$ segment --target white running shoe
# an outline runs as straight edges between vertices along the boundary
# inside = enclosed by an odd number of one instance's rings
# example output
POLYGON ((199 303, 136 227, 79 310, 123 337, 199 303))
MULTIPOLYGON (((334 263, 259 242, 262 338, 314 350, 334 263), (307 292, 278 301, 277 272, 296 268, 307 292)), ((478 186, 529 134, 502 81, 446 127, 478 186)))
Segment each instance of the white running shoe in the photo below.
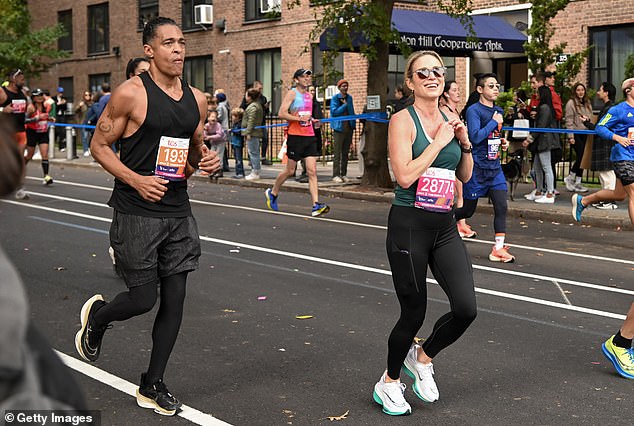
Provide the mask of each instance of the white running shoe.
POLYGON ((534 200, 535 203, 544 204, 554 204, 555 202, 555 198, 553 194, 550 198, 546 195, 542 195, 534 200))
POLYGON ((252 172, 244 178, 247 180, 256 180, 260 179, 260 174, 253 171, 252 172))
POLYGON ((524 198, 531 201, 534 201, 535 197, 536 190, 534 188, 532 191, 524 195, 524 198))
POLYGON ((564 182, 567 190, 571 192, 575 192, 575 178, 571 177, 572 176, 568 176, 564 178, 564 182))
POLYGON ((411 414, 411 407, 404 397, 404 393, 406 385, 400 382, 386 382, 385 379, 388 371, 385 371, 380 380, 375 385, 373 395, 374 400, 383 407, 382 410, 386 414, 394 416, 399 415, 411 414))
POLYGON ((584 187, 581 183, 575 183, 574 187, 574 191, 578 193, 585 193, 589 191, 588 188, 584 187))
POLYGON ((20 188, 16 191, 15 196, 15 198, 18 200, 24 200, 29 198, 28 195, 24 189, 25 188, 20 188))
POLYGON ((408 353, 404 363, 405 372, 414 379, 414 383, 413 388, 416 395, 425 402, 436 402, 439 398, 439 393, 433 377, 434 372, 432 363, 426 364, 417 361, 417 356, 420 345, 413 345, 408 353))

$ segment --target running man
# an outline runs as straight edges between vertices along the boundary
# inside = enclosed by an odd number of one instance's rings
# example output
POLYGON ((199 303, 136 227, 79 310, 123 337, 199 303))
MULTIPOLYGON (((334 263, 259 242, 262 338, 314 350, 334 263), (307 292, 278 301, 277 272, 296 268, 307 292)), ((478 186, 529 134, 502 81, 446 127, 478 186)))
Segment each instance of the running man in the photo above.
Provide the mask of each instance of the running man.
MULTIPOLYGON (((23 92, 23 88, 25 83, 25 77, 22 69, 16 69, 9 72, 7 77, 8 85, 0 90, 0 107, 3 107, 3 112, 12 116, 14 125, 15 138, 21 153, 23 153, 27 142, 25 126, 25 115, 28 101, 26 96, 23 92)), ((15 197, 21 200, 29 197, 21 186, 16 192, 15 197)), ((26 173, 26 168, 23 172, 26 173)))
POLYGON ((92 156, 116 179, 109 205, 115 209, 110 232, 111 244, 115 251, 116 261, 129 290, 119 294, 108 304, 99 293, 90 298, 81 309, 81 328, 74 339, 81 358, 95 362, 99 356, 104 333, 113 321, 123 321, 151 310, 157 299, 157 290, 160 285, 160 304, 152 332, 153 345, 148 369, 142 376, 136 395, 138 405, 164 415, 174 415, 181 404, 168 390, 163 381, 164 371, 179 332, 183 312, 187 275, 198 267, 198 259, 201 253, 197 225, 190 208, 186 179, 198 168, 212 174, 220 169, 220 159, 203 145, 203 126, 207 111, 207 102, 203 93, 185 84, 181 78, 185 56, 185 40, 182 32, 173 19, 159 17, 147 22, 143 32, 143 51, 150 61, 150 70, 124 82, 114 93, 98 122, 91 145, 92 156), (121 143, 120 160, 111 148, 116 141, 121 143))
POLYGON ((282 102, 278 115, 282 119, 288 120, 287 154, 288 160, 286 167, 277 177, 272 188, 267 188, 265 194, 267 207, 271 210, 278 211, 277 200, 281 187, 288 178, 295 175, 296 166, 298 161, 305 160, 309 184, 309 189, 313 204, 311 213, 313 217, 319 216, 329 211, 329 206, 324 203, 320 203, 318 197, 318 186, 316 170, 316 159, 319 155, 313 124, 320 121, 313 118, 312 110, 313 102, 307 87, 311 86, 312 71, 301 68, 296 70, 293 76, 295 87, 287 93, 282 102))
POLYGON ((499 95, 500 86, 494 73, 486 73, 477 78, 476 89, 480 96, 480 101, 467 108, 466 117, 469 138, 473 144, 473 152, 474 166, 472 178, 463 185, 463 207, 456 209, 455 216, 457 220, 471 217, 475 212, 479 198, 489 195, 493 204, 494 212, 494 221, 495 243, 489 256, 489 260, 495 262, 512 263, 515 259, 505 246, 507 203, 507 183, 500 162, 499 147, 505 150, 508 146, 507 141, 499 136, 503 121, 503 110, 494 104, 499 95))
POLYGON ((595 127, 598 136, 606 140, 616 142, 611 152, 610 158, 617 178, 616 185, 614 190, 603 189, 590 195, 583 197, 578 194, 572 194, 572 215, 576 221, 580 222, 584 209, 589 205, 605 201, 621 201, 628 197, 628 210, 631 223, 634 224, 634 78, 630 78, 623 81, 622 88, 625 101, 609 109, 607 113, 595 127))

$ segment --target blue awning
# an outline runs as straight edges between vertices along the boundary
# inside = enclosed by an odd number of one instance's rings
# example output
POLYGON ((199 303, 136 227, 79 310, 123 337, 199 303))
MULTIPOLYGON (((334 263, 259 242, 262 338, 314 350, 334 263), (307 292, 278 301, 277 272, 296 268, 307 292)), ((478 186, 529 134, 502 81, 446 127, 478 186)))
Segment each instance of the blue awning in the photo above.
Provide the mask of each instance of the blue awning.
MULTIPOLYGON (((501 18, 493 16, 476 15, 472 16, 477 41, 468 41, 467 31, 459 20, 445 14, 413 10, 393 9, 392 26, 401 34, 401 39, 414 50, 434 50, 450 56, 466 55, 474 51, 489 52, 518 53, 524 53, 523 45, 528 37, 501 18)), ((329 32, 325 31, 320 38, 320 50, 328 50, 326 38, 329 32)), ((363 37, 358 37, 352 44, 358 46, 362 43, 363 37)))

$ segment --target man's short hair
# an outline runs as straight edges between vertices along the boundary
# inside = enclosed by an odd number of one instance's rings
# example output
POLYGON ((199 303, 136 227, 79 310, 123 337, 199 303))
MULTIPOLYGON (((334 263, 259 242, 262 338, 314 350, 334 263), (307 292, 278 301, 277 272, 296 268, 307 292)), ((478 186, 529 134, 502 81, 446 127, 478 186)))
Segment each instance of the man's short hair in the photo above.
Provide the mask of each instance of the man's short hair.
POLYGON ((159 27, 165 25, 171 25, 178 26, 174 20, 170 18, 162 17, 155 17, 146 23, 143 30, 143 35, 142 39, 143 41, 143 45, 148 44, 156 36, 156 32, 159 27))
POLYGON ((633 90, 634 86, 634 78, 628 78, 623 81, 622 86, 623 96, 627 98, 628 93, 633 90))
POLYGON ((532 77, 533 79, 534 77, 537 82, 544 82, 544 72, 540 71, 537 71, 532 77))
POLYGON ((103 82, 101 85, 101 88, 102 92, 107 93, 109 93, 111 89, 110 86, 111 85, 107 82, 103 82))
POLYGON ((616 93, 616 88, 612 83, 608 82, 603 82, 601 85, 602 90, 607 93, 609 99, 613 102, 615 101, 616 93))
POLYGON ((478 87, 484 87, 486 80, 490 78, 495 78, 497 81, 497 74, 493 73, 482 73, 477 80, 476 85, 478 87))
POLYGON ((251 88, 247 90, 247 94, 252 100, 253 101, 257 100, 260 96, 260 91, 256 89, 252 88, 251 88))

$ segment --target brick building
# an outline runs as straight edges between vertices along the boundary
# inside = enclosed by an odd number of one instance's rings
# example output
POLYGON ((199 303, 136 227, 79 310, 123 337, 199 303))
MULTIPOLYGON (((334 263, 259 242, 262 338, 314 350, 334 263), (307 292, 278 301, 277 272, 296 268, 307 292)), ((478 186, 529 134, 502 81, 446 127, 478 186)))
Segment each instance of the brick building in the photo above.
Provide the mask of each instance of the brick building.
MULTIPOLYGON (((76 101, 86 88, 94 90, 105 80, 115 87, 125 79, 124 70, 129 59, 143 54, 141 40, 141 28, 144 20, 157 15, 171 17, 181 25, 187 40, 187 57, 184 76, 193 85, 206 92, 221 88, 225 90, 232 105, 239 103, 248 84, 257 79, 264 83, 264 93, 272 102, 272 111, 276 112, 293 71, 300 67, 309 67, 319 74, 321 58, 317 40, 306 40, 314 24, 314 14, 319 12, 308 0, 301 0, 300 6, 288 10, 286 0, 277 8, 278 0, 213 1, 213 17, 210 25, 199 25, 194 22, 194 5, 212 5, 212 0, 139 0, 135 1, 59 0, 53 3, 35 0, 28 2, 34 28, 61 22, 69 31, 69 35, 59 41, 60 48, 69 52, 69 58, 58 61, 38 79, 29 81, 29 85, 52 89, 61 85, 68 96, 76 101)), ((613 0, 608 4, 595 0, 577 0, 570 3, 553 21, 556 30, 552 42, 566 41, 571 54, 593 44, 595 49, 577 79, 595 87, 606 79, 618 85, 623 75, 623 64, 628 54, 634 52, 634 3, 630 0, 613 0)), ((470 77, 474 72, 496 71, 505 87, 515 86, 528 75, 524 53, 458 52, 444 51, 443 55, 450 69, 450 77, 456 79, 466 95, 470 89, 470 77)), ((521 32, 531 23, 530 3, 513 0, 473 0, 474 15, 497 16, 521 32)), ((350 81, 356 109, 360 111, 365 101, 367 65, 364 59, 355 53, 342 53, 335 65, 350 81)), ((404 58, 392 54, 388 72, 391 89, 402 80, 404 58)), ((433 11, 433 0, 427 6, 411 1, 397 1, 395 9, 433 11)), ((430 22, 420 22, 421 28, 425 28, 430 22)))

